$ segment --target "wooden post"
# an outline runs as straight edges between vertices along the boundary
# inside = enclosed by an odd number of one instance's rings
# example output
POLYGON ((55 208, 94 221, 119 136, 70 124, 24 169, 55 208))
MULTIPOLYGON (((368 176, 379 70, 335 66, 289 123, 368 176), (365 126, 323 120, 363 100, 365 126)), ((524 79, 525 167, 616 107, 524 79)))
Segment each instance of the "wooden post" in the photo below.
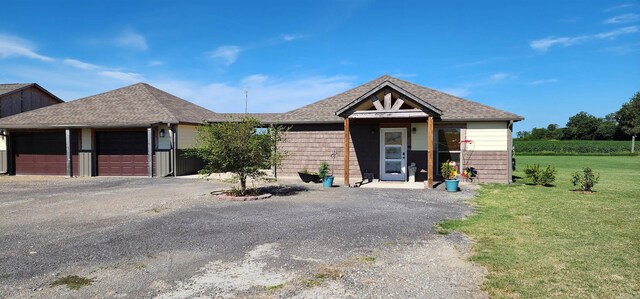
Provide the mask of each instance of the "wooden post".
POLYGON ((149 177, 153 177, 153 131, 152 127, 148 127, 150 128, 147 128, 148 154, 148 175, 149 177))
POLYGON ((350 140, 349 123, 349 118, 348 117, 344 118, 344 184, 345 188, 350 186, 349 181, 349 146, 350 140))
POLYGON ((428 136, 428 150, 427 181, 427 189, 433 189, 434 171, 434 138, 433 117, 429 116, 428 119, 428 128, 427 132, 428 136))
POLYGON ((65 129, 65 133, 66 153, 66 169, 67 177, 71 177, 72 175, 72 168, 71 161, 72 163, 71 150, 71 146, 70 129, 66 128, 68 129, 65 129))

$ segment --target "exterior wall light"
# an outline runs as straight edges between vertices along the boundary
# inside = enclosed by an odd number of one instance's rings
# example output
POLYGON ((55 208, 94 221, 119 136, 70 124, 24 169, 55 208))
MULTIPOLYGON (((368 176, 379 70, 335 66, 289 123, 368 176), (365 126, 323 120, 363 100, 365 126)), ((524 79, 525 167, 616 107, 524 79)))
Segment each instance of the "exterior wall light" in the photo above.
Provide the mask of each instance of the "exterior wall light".
POLYGON ((159 137, 165 137, 165 129, 161 129, 159 132, 159 137))

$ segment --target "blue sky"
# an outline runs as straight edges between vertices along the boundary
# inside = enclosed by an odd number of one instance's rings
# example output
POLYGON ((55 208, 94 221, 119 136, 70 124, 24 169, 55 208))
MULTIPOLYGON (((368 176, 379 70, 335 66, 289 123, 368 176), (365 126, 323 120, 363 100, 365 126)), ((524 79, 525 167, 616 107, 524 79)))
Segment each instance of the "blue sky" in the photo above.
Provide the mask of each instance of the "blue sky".
POLYGON ((563 126, 571 115, 583 110, 600 117, 615 111, 640 88, 640 1, 603 1, 74 1, 10 1, 3 4, 3 16, 0 20, 0 82, 36 82, 65 100, 71 100, 139 82, 145 82, 218 112, 241 112, 245 109, 243 89, 249 89, 249 112, 284 112, 335 94, 386 74, 522 115, 527 119, 517 124, 515 131, 557 123, 563 126))

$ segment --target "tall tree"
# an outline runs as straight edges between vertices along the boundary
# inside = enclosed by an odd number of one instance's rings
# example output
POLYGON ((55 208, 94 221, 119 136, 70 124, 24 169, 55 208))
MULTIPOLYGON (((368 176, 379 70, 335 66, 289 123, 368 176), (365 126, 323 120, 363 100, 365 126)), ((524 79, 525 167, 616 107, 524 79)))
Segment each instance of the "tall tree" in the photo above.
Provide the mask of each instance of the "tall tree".
POLYGON ((601 122, 601 120, 594 116, 586 112, 582 111, 571 117, 570 117, 568 122, 564 131, 564 139, 577 140, 594 140, 596 135, 597 128, 601 122))
POLYGON ((615 114, 615 118, 621 130, 626 134, 630 136, 637 136, 640 132, 640 90, 631 98, 629 102, 623 104, 621 108, 615 114))

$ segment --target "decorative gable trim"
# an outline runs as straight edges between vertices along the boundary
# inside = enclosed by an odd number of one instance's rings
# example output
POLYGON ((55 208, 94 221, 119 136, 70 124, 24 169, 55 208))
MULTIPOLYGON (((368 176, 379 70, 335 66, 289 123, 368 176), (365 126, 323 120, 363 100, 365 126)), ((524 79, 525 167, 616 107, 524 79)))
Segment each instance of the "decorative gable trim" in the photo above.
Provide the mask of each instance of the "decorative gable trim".
POLYGON ((440 116, 443 112, 436 107, 419 98, 407 91, 401 88, 388 80, 383 82, 374 88, 362 95, 337 111, 334 114, 343 118, 356 113, 355 109, 362 103, 367 100, 371 101, 376 110, 367 112, 367 114, 376 113, 383 113, 387 114, 392 113, 398 113, 403 104, 409 100, 409 102, 414 102, 418 106, 416 110, 420 111, 426 115, 436 114, 436 116, 440 116), (385 88, 390 88, 400 93, 408 99, 398 98, 393 104, 392 102, 391 93, 385 94, 382 104, 375 94, 385 88))

